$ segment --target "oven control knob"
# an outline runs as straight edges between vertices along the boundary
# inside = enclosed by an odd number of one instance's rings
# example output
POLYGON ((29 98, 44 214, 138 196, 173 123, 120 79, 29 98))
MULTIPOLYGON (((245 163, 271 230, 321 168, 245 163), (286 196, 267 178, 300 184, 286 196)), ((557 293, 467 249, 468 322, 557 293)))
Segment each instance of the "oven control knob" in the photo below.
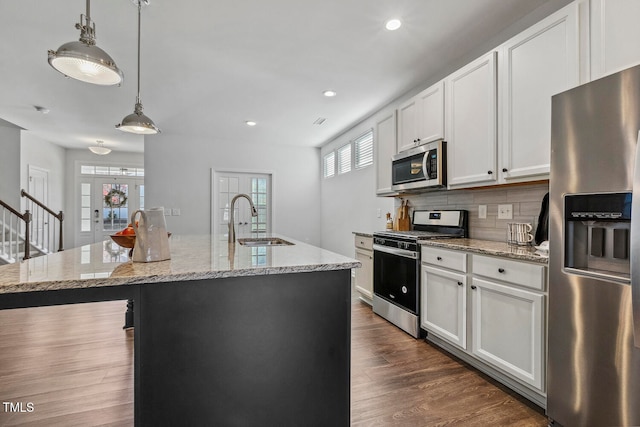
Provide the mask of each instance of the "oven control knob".
POLYGON ((409 289, 405 286, 402 286, 401 291, 402 289, 403 294, 407 294, 408 290, 409 289))

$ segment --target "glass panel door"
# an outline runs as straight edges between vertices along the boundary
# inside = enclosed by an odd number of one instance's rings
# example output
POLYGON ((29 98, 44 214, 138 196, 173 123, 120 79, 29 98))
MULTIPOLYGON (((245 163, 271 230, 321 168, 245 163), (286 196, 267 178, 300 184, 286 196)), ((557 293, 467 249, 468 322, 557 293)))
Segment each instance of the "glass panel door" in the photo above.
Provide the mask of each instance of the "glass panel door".
POLYGON ((79 217, 77 235, 77 246, 107 240, 111 242, 110 236, 128 225, 131 213, 138 209, 144 208, 144 180, 140 178, 118 177, 83 177, 81 181, 79 191, 79 217))
POLYGON ((94 241, 110 240, 109 236, 123 229, 129 224, 131 215, 135 210, 140 209, 144 195, 143 186, 143 181, 138 179, 124 178, 105 178, 95 178, 94 189, 96 193, 94 212, 94 241), (96 216, 96 209, 98 212, 96 216))
POLYGON ((214 172, 213 183, 213 213, 212 230, 222 239, 228 239, 228 225, 231 215, 230 211, 232 199, 238 194, 246 194, 250 196, 258 213, 258 217, 252 217, 247 200, 242 197, 236 201, 234 212, 234 225, 237 236, 245 235, 260 236, 271 232, 271 174, 223 172, 214 172))

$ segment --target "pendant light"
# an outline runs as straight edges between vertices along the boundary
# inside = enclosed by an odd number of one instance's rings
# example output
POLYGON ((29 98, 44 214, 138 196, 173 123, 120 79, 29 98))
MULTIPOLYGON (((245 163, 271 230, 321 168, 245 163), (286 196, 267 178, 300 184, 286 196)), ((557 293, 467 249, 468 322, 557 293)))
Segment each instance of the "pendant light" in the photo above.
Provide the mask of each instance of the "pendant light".
POLYGON ((106 147, 103 146, 104 142, 100 140, 96 140, 97 144, 96 146, 90 146, 89 149, 92 152, 98 155, 105 155, 109 154, 112 150, 106 147))
POLYGON ((147 5, 149 0, 134 0, 138 6, 138 63, 137 92, 136 103, 134 109, 134 113, 128 115, 123 119, 121 124, 116 125, 116 128, 128 132, 138 134, 156 134, 160 132, 160 130, 149 117, 143 114, 143 107, 140 98, 140 38, 141 16, 141 3, 144 1, 147 5))
POLYGON ((48 50, 48 62, 55 69, 66 76, 85 82, 100 85, 119 85, 123 79, 123 73, 116 65, 113 59, 103 50, 95 45, 95 25, 90 18, 90 0, 86 0, 86 15, 81 15, 80 22, 74 26, 81 31, 80 40, 67 43, 60 46, 57 51, 48 50))

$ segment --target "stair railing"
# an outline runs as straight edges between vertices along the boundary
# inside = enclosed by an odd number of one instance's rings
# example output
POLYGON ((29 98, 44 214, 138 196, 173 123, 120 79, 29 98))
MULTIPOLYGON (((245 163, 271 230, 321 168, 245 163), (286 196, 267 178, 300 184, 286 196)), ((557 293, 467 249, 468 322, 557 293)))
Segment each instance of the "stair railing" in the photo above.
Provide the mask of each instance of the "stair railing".
POLYGON ((0 209, 1 213, 0 220, 0 240, 1 244, 0 249, 0 254, 9 261, 17 260, 21 251, 19 246, 23 245, 24 249, 24 255, 23 259, 30 259, 30 224, 32 220, 32 216, 29 210, 25 210, 24 214, 19 212, 1 200, 0 201, 0 209), (24 226, 24 233, 21 234, 22 223, 24 226))
POLYGON ((55 252, 56 238, 55 227, 50 227, 50 224, 58 221, 58 239, 57 251, 63 251, 63 225, 64 215, 62 211, 57 213, 52 210, 41 202, 22 189, 21 196, 28 199, 27 206, 31 208, 32 216, 30 223, 30 232, 31 238, 30 242, 37 248, 46 252, 55 252))

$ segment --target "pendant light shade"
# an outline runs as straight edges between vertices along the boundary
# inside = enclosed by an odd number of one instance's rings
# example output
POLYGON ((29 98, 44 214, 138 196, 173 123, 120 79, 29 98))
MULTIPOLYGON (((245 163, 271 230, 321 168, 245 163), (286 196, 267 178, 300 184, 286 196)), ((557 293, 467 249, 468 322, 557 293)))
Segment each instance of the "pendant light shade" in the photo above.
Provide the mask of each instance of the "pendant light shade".
POLYGON ((123 119, 121 124, 116 125, 116 128, 127 132, 139 134, 155 134, 160 132, 160 129, 155 125, 153 121, 142 112, 142 103, 137 102, 134 109, 134 113, 128 115, 123 119))
POLYGON ((94 146, 90 146, 89 149, 92 152, 98 155, 105 155, 109 154, 112 150, 106 147, 103 146, 104 142, 102 141, 96 141, 98 145, 94 146))
POLYGON ((95 26, 90 17, 90 0, 86 0, 86 15, 81 15, 81 23, 76 24, 76 28, 81 30, 80 40, 63 44, 57 51, 48 50, 48 62, 55 69, 66 76, 85 82, 100 85, 119 85, 123 79, 123 73, 116 65, 113 59, 103 50, 95 45, 95 26))
POLYGON ((143 113, 143 108, 140 97, 140 50, 141 6, 143 1, 147 5, 149 0, 133 0, 137 3, 138 9, 138 60, 137 93, 136 102, 133 113, 126 116, 121 123, 116 125, 117 128, 123 131, 138 134, 142 134, 147 135, 152 134, 156 134, 161 132, 151 119, 143 113))

